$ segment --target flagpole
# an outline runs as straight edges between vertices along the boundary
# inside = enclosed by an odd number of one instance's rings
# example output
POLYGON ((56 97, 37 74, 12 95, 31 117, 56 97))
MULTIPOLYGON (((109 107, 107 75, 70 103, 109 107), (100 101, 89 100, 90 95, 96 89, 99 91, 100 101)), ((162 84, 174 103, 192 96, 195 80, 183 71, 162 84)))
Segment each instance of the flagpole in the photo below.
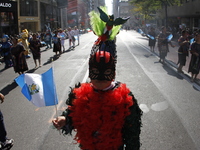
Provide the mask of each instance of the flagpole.
MULTIPOLYGON (((58 110, 56 102, 57 97, 56 99, 56 97, 57 93, 56 95, 55 86, 54 89, 54 97, 55 105, 56 117, 58 120, 58 110)), ((53 76, 53 80, 54 78, 54 63, 52 62, 51 64, 53 76)), ((61 131, 59 129, 59 133, 61 136, 61 131)), ((52 60, 51 59, 51 61, 52 61, 52 60)), ((55 82, 54 81, 54 83, 55 83, 55 82)), ((56 84, 55 85, 56 87, 56 84)))

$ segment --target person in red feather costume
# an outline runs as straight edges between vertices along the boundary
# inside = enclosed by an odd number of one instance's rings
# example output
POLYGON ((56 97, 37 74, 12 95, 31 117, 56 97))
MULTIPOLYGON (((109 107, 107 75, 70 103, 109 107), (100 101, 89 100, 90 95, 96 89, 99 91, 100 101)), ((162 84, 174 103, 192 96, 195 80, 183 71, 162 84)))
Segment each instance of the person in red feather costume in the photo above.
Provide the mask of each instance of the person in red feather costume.
POLYGON ((64 111, 62 115, 57 118, 53 119, 53 125, 58 129, 62 129, 64 134, 71 134, 73 129, 76 133, 74 140, 76 140, 80 145, 80 149, 85 150, 123 150, 125 147, 125 150, 139 150, 141 145, 140 142, 140 138, 141 118, 142 112, 138 105, 137 101, 134 96, 131 92, 126 86, 126 84, 114 81, 115 77, 115 73, 116 63, 113 56, 107 51, 98 51, 90 56, 89 65, 89 77, 92 81, 89 83, 80 83, 73 88, 72 88, 67 101, 68 108, 64 111))
MULTIPOLYGON (((131 91, 127 88, 126 84, 119 82, 115 81, 115 79, 117 56, 116 46, 113 39, 108 38, 104 40, 97 43, 95 42, 92 48, 89 61, 89 77, 92 81, 88 83, 80 83, 73 88, 72 87, 70 92, 66 103, 68 107, 62 114, 62 115, 52 120, 53 124, 57 129, 62 130, 63 134, 72 134, 72 130, 76 133, 74 138, 80 146, 80 149, 85 150, 139 150, 141 145, 140 140, 140 135, 142 123, 141 120, 142 112, 138 105, 137 101, 131 91)), ((94 26, 100 26, 98 21, 97 22, 94 26)), ((100 20, 99 18, 92 18, 95 19, 100 20)), ((97 31, 94 33, 98 33, 97 31)))

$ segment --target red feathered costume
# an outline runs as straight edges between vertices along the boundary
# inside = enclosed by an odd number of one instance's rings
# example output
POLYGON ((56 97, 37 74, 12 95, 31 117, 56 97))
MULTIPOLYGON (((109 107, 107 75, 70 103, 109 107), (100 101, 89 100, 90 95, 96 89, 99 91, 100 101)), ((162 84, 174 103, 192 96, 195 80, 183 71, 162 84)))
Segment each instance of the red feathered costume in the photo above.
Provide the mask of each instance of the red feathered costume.
POLYGON ((126 144, 126 150, 138 150, 140 146, 139 138, 141 123, 141 115, 142 113, 138 106, 137 102, 134 98, 129 89, 123 84, 116 82, 115 86, 111 89, 104 91, 95 90, 90 83, 84 83, 71 90, 73 91, 69 95, 67 103, 69 107, 63 115, 67 118, 67 127, 63 129, 65 132, 65 134, 71 132, 70 129, 74 129, 76 133, 75 140, 80 144, 80 148, 84 150, 119 150, 123 149, 124 144, 126 144))
POLYGON ((93 88, 90 83, 86 83, 82 84, 80 88, 74 90, 76 97, 73 102, 73 106, 70 107, 71 113, 70 115, 72 118, 73 125, 77 132, 75 138, 81 145, 82 149, 94 150, 98 149, 103 150, 108 150, 117 149, 123 144, 122 134, 121 130, 123 126, 125 117, 130 114, 129 107, 133 105, 132 97, 128 95, 129 91, 123 83, 120 87, 113 91, 112 90, 105 92, 93 92, 93 88))

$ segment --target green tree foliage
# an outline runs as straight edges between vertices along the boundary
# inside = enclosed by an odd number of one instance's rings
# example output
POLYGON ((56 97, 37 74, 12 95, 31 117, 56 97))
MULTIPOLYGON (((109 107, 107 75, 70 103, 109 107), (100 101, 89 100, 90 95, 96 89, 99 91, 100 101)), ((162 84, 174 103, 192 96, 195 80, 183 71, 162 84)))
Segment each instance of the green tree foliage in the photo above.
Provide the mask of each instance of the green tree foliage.
POLYGON ((181 5, 180 4, 180 0, 132 0, 128 1, 134 6, 134 11, 140 13, 140 14, 145 16, 145 18, 149 18, 151 13, 153 13, 153 14, 157 12, 157 10, 161 9, 165 6, 181 5))

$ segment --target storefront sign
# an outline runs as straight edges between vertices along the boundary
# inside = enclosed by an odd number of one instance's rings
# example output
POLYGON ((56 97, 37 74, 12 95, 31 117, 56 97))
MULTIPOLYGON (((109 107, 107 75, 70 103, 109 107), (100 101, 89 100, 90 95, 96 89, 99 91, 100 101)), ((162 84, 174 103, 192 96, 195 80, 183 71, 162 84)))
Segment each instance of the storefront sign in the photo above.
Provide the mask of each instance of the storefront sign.
POLYGON ((12 6, 12 4, 10 3, 0 3, 0 7, 7 7, 11 8, 12 6))
POLYGON ((35 20, 35 18, 26 18, 26 20, 35 20))

